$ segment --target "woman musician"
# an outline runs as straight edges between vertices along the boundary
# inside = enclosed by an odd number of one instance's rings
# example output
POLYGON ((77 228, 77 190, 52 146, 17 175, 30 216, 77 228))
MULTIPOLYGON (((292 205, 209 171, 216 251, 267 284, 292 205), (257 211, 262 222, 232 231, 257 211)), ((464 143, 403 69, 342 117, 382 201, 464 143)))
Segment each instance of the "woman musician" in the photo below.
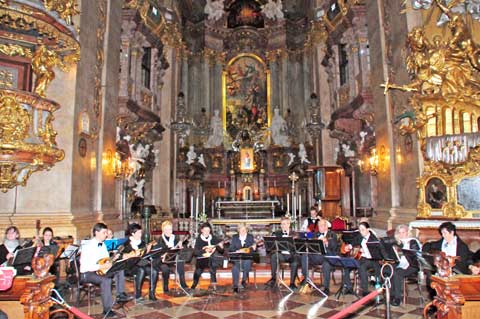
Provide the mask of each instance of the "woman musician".
MULTIPOLYGON (((406 257, 402 254, 396 267, 393 274, 392 281, 392 297, 391 306, 399 306, 402 299, 403 289, 403 282, 405 278, 413 274, 418 273, 419 269, 418 262, 410 264, 406 257)), ((395 238, 397 241, 400 249, 407 249, 411 250, 420 251, 421 250, 421 246, 418 240, 409 236, 409 229, 407 225, 399 225, 396 229, 395 234, 395 238)))
MULTIPOLYGON (((53 231, 51 227, 45 227, 42 232, 43 238, 39 241, 38 246, 38 256, 42 256, 46 254, 52 254, 55 258, 59 249, 58 245, 53 239, 53 231)), ((56 276, 55 285, 58 288, 60 278, 59 277, 59 262, 57 258, 54 263, 49 270, 51 274, 56 276)))
MULTIPOLYGON (((135 265, 131 271, 135 276, 135 298, 137 302, 141 302, 144 300, 141 295, 143 283, 147 273, 150 277, 149 296, 149 300, 157 300, 155 293, 158 277, 158 270, 155 266, 150 265, 147 260, 142 259, 135 265)), ((125 259, 125 255, 140 255, 144 250, 147 254, 153 245, 147 244, 142 240, 142 228, 138 223, 133 223, 128 226, 127 233, 128 238, 124 246, 123 253, 125 259)))
MULTIPOLYGON (((230 252, 234 252, 239 253, 243 252, 245 253, 249 253, 253 250, 256 250, 256 244, 254 238, 252 234, 248 234, 248 230, 245 223, 241 223, 238 227, 238 234, 233 235, 229 250, 230 252)), ((239 290, 239 286, 238 286, 240 274, 240 268, 243 274, 241 285, 245 289, 248 279, 250 270, 252 266, 253 260, 251 259, 243 259, 241 260, 233 260, 232 274, 233 286, 233 291, 238 294, 239 290)))
POLYGON ((198 284, 201 275, 207 267, 209 268, 211 277, 211 284, 216 284, 216 269, 220 267, 222 261, 215 255, 219 253, 223 253, 223 242, 215 236, 211 235, 211 227, 209 223, 203 223, 200 227, 200 234, 195 241, 194 254, 196 257, 196 268, 194 273, 193 282, 191 289, 195 289, 198 284))
MULTIPOLYGON (((173 226, 171 221, 167 220, 161 224, 162 234, 157 245, 154 247, 165 249, 183 248, 183 244, 176 235, 173 234, 173 226)), ((178 260, 176 264, 167 263, 163 263, 163 257, 160 263, 160 269, 162 273, 163 281, 163 290, 165 294, 169 291, 169 279, 172 265, 177 267, 180 285, 184 289, 188 288, 185 281, 185 260, 178 260)))
MULTIPOLYGON (((5 231, 4 243, 0 246, 0 265, 7 264, 7 262, 13 258, 16 251, 23 248, 32 246, 33 241, 29 240, 21 244, 20 243, 20 232, 16 226, 9 226, 5 231)), ((30 264, 24 264, 16 266, 17 275, 26 275, 31 274, 32 270, 30 264)))

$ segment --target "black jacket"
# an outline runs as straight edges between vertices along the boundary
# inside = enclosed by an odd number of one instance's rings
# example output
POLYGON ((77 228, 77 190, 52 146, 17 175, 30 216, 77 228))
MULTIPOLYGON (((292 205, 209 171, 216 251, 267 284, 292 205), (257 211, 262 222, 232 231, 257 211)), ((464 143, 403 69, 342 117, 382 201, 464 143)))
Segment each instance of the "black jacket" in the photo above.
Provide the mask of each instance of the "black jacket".
POLYGON ((233 236, 230 244, 229 251, 232 252, 239 250, 241 248, 246 248, 250 247, 255 244, 254 238, 252 234, 247 234, 247 236, 246 238, 243 247, 242 245, 238 234, 237 234, 233 236))
MULTIPOLYGON (((201 257, 205 251, 204 251, 203 247, 208 246, 208 242, 203 240, 202 239, 200 234, 196 239, 195 243, 194 252, 194 256, 201 257)), ((218 238, 212 234, 211 245, 217 245, 222 241, 218 238)), ((216 247, 216 252, 221 253, 223 253, 223 249, 220 248, 220 247, 216 247)))
MULTIPOLYGON (((457 236, 457 247, 456 256, 458 256, 461 258, 456 263, 453 269, 464 274, 469 274, 468 266, 472 263, 472 253, 469 249, 466 243, 464 242, 457 236)), ((442 249, 443 237, 442 239, 430 243, 424 250, 428 252, 437 251, 441 251, 442 249)))
MULTIPOLYGON (((326 251, 326 254, 330 256, 334 256, 337 255, 338 250, 339 246, 338 247, 338 242, 336 234, 329 230, 328 232, 327 230, 326 236, 328 241, 328 245, 325 247, 326 251)), ((318 238, 320 235, 320 233, 316 233, 314 238, 318 238)))

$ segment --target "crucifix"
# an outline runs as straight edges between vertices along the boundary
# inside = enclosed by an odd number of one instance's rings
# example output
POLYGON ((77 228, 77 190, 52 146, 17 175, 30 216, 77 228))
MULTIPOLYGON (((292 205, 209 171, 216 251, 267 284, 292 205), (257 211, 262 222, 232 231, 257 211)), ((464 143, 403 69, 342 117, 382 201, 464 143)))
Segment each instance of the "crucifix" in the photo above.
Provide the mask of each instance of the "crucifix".
MULTIPOLYGON (((297 210, 295 191, 295 183, 298 181, 299 177, 296 173, 297 172, 293 172, 289 175, 288 179, 292 182, 292 193, 291 191, 292 197, 292 212, 291 216, 293 217, 293 221, 296 221, 296 208, 297 210)), ((287 211, 287 215, 290 215, 290 212, 287 211)))

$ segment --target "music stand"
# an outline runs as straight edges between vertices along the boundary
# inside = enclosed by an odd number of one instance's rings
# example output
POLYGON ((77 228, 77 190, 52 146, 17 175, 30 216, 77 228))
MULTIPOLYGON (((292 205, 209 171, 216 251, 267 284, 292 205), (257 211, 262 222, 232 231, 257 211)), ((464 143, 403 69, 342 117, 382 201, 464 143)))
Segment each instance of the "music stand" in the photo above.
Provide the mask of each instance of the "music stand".
POLYGON ((379 241, 373 241, 371 242, 367 242, 366 244, 370 253, 372 261, 373 260, 393 260, 386 256, 385 249, 382 250, 382 243, 379 241))
MULTIPOLYGON (((325 247, 322 239, 307 239, 302 238, 294 240, 296 250, 300 254, 305 254, 307 258, 306 259, 306 267, 308 272, 309 258, 309 254, 321 255, 325 255, 326 253, 325 247)), ((317 287, 307 274, 306 283, 311 287, 316 290, 325 297, 328 297, 322 290, 317 287)))
POLYGON ((385 260, 389 261, 398 262, 400 261, 400 257, 398 253, 395 249, 394 246, 395 244, 391 242, 386 242, 384 241, 383 243, 385 256, 383 256, 385 260))
POLYGON ((67 259, 71 260, 75 255, 75 254, 79 248, 79 246, 75 245, 69 245, 68 247, 64 249, 64 251, 60 254, 59 259, 67 259))
POLYGON ((15 253, 10 266, 17 267, 27 264, 31 264, 34 255, 37 247, 30 247, 26 248, 18 249, 15 253))
POLYGON ((276 259, 277 257, 277 274, 275 274, 278 286, 282 285, 288 289, 290 293, 294 292, 283 280, 279 275, 280 267, 279 254, 286 250, 291 255, 293 259, 296 251, 293 237, 284 237, 268 236, 264 238, 265 246, 267 251, 277 251, 276 259))
POLYGON ((104 241, 104 243, 108 251, 110 251, 117 250, 119 246, 123 245, 127 240, 127 238, 117 238, 115 239, 108 239, 104 241))
MULTIPOLYGON (((243 277, 243 270, 242 261, 245 260, 252 260, 252 264, 254 259, 254 254, 251 252, 228 252, 228 259, 233 262, 238 261, 239 261, 239 271, 242 275, 243 277)), ((255 285, 256 287, 256 282, 255 285)))
POLYGON ((188 292, 181 286, 179 277, 178 266, 178 262, 181 262, 185 260, 182 259, 182 253, 183 249, 177 248, 171 248, 173 249, 168 249, 164 255, 162 257, 162 262, 166 264, 174 265, 175 267, 175 282, 176 284, 184 294, 190 297, 192 295, 188 292))
MULTIPOLYGON (((330 264, 335 267, 342 268, 342 274, 344 269, 358 269, 360 266, 359 261, 351 257, 333 256, 325 256, 325 257, 330 264)), ((343 290, 344 284, 343 282, 339 289, 335 294, 336 300, 339 300, 342 295, 344 295, 343 290)), ((357 298, 359 296, 357 295, 354 290, 354 294, 357 298)))
MULTIPOLYGON (((111 278, 118 272, 134 267, 141 259, 141 257, 131 257, 129 258, 123 259, 115 261, 105 274, 106 277, 110 277, 111 278)), ((117 297, 114 303, 108 312, 104 315, 104 319, 108 317, 109 313, 113 310, 113 306, 116 304, 120 305, 126 316, 126 312, 124 308, 125 303, 129 301, 121 302, 118 301, 117 297)))

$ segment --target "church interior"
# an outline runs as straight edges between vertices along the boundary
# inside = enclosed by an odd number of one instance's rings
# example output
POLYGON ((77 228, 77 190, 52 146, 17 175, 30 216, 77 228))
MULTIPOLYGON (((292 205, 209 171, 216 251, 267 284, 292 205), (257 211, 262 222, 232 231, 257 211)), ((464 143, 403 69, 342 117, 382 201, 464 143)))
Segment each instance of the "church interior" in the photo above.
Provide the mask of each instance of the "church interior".
POLYGON ((479 318, 480 299, 480 0, 0 0, 0 244, 0 319, 43 318, 479 318))

